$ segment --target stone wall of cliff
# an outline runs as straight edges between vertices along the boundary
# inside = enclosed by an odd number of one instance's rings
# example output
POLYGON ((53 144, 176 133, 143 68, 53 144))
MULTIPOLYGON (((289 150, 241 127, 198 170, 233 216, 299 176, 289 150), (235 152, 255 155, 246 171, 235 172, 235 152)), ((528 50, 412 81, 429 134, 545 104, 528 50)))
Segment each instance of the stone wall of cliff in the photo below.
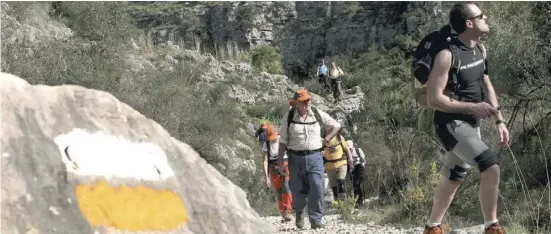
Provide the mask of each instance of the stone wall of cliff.
POLYGON ((230 42, 239 49, 247 50, 259 45, 270 44, 276 46, 282 55, 282 64, 287 76, 305 76, 312 71, 317 58, 324 56, 332 56, 345 53, 350 54, 365 52, 371 45, 382 46, 391 44, 398 35, 414 35, 419 32, 426 32, 428 23, 441 21, 444 17, 441 2, 233 2, 211 3, 192 2, 176 3, 153 3, 143 2, 136 5, 134 13, 138 26, 150 33, 155 43, 165 42, 169 40, 181 42, 191 48, 212 47, 221 48, 230 42))

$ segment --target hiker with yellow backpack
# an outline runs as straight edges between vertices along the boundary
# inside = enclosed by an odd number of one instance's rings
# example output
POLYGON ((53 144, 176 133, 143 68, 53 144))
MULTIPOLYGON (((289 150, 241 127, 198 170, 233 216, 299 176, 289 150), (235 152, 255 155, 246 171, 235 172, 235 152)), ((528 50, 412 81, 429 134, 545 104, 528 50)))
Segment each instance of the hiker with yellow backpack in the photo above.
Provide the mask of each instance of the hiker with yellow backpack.
POLYGON ((273 125, 266 125, 265 131, 267 138, 262 147, 264 154, 263 166, 265 175, 265 185, 269 188, 273 186, 277 196, 278 206, 284 222, 287 222, 291 220, 292 206, 292 197, 289 185, 289 170, 288 166, 287 155, 284 154, 282 163, 278 163, 279 143, 279 134, 274 129, 273 125), (284 169, 280 173, 280 167, 284 169))
POLYGON ((353 165, 352 153, 350 152, 348 144, 344 137, 341 129, 330 141, 325 143, 323 147, 324 149, 324 167, 329 179, 329 185, 333 193, 334 200, 341 201, 347 198, 346 180, 345 180, 348 173, 349 165, 353 165))

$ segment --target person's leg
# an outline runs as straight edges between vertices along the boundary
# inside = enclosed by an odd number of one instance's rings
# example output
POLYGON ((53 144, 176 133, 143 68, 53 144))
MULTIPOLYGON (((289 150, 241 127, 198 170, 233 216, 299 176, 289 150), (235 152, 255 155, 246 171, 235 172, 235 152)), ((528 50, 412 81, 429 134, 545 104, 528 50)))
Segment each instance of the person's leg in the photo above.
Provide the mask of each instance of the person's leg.
POLYGON ((308 183, 308 179, 306 176, 306 162, 304 156, 295 156, 290 152, 288 161, 289 163, 290 180, 289 182, 291 190, 292 196, 292 207, 296 214, 296 224, 298 228, 302 228, 304 224, 303 223, 302 215, 306 206, 306 198, 308 194, 309 188, 308 183))
POLYGON ((471 125, 465 122, 457 122, 455 128, 456 137, 458 138, 458 143, 454 149, 454 153, 473 164, 477 165, 480 172, 480 180, 479 197, 482 211, 486 227, 493 223, 497 223, 497 205, 499 188, 500 172, 499 163, 497 157, 481 139, 479 128, 471 125))
POLYGON ((269 166, 269 175, 271 180, 272 186, 276 194, 276 196, 278 203, 278 207, 280 211, 280 213, 283 217, 284 211, 282 202, 283 188, 282 190, 283 185, 283 181, 281 179, 280 175, 273 166, 269 166))
POLYGON ((433 204, 430 216, 429 223, 433 224, 432 227, 436 224, 440 224, 443 218, 453 199, 456 192, 460 185, 464 180, 468 170, 470 166, 464 162, 454 154, 451 152, 447 152, 445 156, 445 160, 444 164, 443 173, 444 175, 439 185, 436 190, 434 195, 433 204))
MULTIPOLYGON (((470 165, 460 158, 454 153, 452 151, 456 146, 458 142, 457 136, 455 134, 455 125, 451 123, 445 124, 436 124, 435 128, 437 139, 446 149, 448 151, 444 157, 444 166, 442 172, 444 175, 434 194, 433 204, 429 218, 427 228, 430 229, 435 226, 439 226, 446 212, 449 207, 458 188, 465 178, 470 167, 470 165)), ((429 229, 424 232, 428 233, 429 229)))
POLYGON ((322 227, 323 215, 323 179, 324 169, 323 158, 320 151, 313 154, 306 156, 307 172, 310 189, 308 193, 308 207, 310 222, 313 228, 322 227))
POLYGON ((284 218, 284 219, 289 220, 290 220, 289 214, 290 215, 292 211, 292 194, 289 185, 290 175, 288 165, 288 161, 284 161, 284 165, 286 173, 283 177, 282 175, 283 180, 282 189, 281 187, 282 192, 281 199, 281 204, 283 208, 284 218))
POLYGON ((345 200, 347 197, 346 181, 345 181, 348 169, 347 165, 345 164, 338 168, 337 168, 336 172, 337 170, 336 176, 337 174, 337 196, 339 199, 340 200, 345 200))
POLYGON ((337 84, 336 79, 331 78, 331 89, 333 93, 333 96, 335 100, 338 98, 337 91, 337 84))
POLYGON ((354 196, 356 196, 356 206, 359 207, 363 205, 364 198, 363 183, 364 172, 364 168, 361 164, 357 164, 354 169, 352 173, 353 181, 353 186, 354 196))
POLYGON ((328 183, 333 195, 333 200, 337 200, 337 194, 338 196, 337 189, 337 171, 334 169, 330 169, 332 170, 326 170, 328 178, 329 183, 328 183))
POLYGON ((324 88, 328 89, 328 86, 327 77, 324 73, 322 76, 321 74, 321 78, 323 87, 324 88))
POLYGON ((342 96, 343 92, 342 81, 341 79, 343 79, 339 77, 338 79, 337 77, 336 86, 337 100, 340 100, 342 96))

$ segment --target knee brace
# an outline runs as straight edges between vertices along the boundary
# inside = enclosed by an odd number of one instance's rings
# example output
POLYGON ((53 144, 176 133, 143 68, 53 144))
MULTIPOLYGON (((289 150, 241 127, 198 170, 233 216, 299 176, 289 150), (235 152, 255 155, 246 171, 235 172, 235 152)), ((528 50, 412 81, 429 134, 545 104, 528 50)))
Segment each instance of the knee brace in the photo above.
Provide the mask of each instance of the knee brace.
POLYGON ((479 171, 482 172, 489 168, 490 167, 496 164, 499 165, 499 162, 497 158, 497 155, 494 153, 489 149, 486 150, 481 153, 481 154, 474 158, 474 160, 478 165, 479 171))
POLYGON ((464 181, 467 174, 467 169, 464 168, 457 165, 455 165, 451 170, 450 168, 448 179, 453 181, 462 182, 464 181))

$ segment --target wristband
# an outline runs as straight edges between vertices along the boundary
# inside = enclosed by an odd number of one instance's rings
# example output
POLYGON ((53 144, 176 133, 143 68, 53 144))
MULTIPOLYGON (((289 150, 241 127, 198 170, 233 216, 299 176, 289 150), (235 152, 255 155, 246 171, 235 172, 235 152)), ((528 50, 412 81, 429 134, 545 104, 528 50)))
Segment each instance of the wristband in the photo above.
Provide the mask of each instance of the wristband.
POLYGON ((500 119, 501 120, 498 120, 494 123, 497 125, 501 124, 502 123, 506 123, 504 121, 500 119))

